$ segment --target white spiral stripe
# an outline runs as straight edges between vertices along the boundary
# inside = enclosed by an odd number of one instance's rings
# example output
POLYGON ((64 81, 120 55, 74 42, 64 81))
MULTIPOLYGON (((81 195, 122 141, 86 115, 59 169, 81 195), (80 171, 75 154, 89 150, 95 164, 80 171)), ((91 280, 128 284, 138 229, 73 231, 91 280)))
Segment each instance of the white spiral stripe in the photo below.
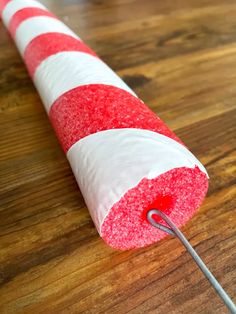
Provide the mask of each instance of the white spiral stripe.
POLYGON ((47 8, 40 3, 36 1, 32 0, 13 0, 9 2, 4 9, 2 14, 2 18, 6 27, 8 28, 10 21, 13 15, 18 11, 25 8, 39 8, 47 10, 45 9, 47 8))
POLYGON ((67 52, 61 52, 53 55, 44 60, 38 67, 35 72, 34 78, 34 82, 36 86, 47 111, 49 112, 51 105, 64 93, 76 87, 91 84, 104 84, 117 87, 127 91, 133 95, 136 96, 132 90, 103 62, 99 58, 83 52, 65 51, 67 52))
POLYGON ((99 232, 104 220, 109 211, 115 203, 119 201, 124 194, 130 189, 136 187, 143 178, 152 179, 172 169, 182 167, 193 168, 196 166, 207 175, 205 168, 187 148, 174 140, 161 134, 147 130, 128 128, 122 129, 113 129, 99 132, 85 137, 71 146, 67 153, 67 157, 94 222, 99 232))
POLYGON ((48 33, 55 32, 66 34, 78 39, 80 38, 63 23, 57 19, 52 17, 46 16, 37 16, 28 19, 22 22, 19 26, 16 31, 15 40, 18 48, 22 56, 23 56, 25 50, 28 44, 35 38, 40 35, 48 33))

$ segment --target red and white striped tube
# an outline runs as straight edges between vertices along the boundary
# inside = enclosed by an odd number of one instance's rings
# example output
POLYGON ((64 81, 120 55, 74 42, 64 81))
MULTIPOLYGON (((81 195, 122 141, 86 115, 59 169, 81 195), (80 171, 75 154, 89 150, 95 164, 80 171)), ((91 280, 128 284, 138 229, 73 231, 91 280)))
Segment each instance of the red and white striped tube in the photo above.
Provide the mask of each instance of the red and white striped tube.
POLYGON ((78 36, 60 21, 41 4, 33 0, 0 0, 0 9, 3 21, 14 39, 24 61, 44 104, 46 110, 69 161, 91 215, 99 233, 110 246, 120 249, 129 249, 148 245, 166 236, 163 232, 151 226, 145 218, 148 209, 155 207, 165 211, 179 227, 193 215, 205 196, 208 186, 208 177, 205 169, 176 136, 135 94, 110 68, 99 59, 93 51, 84 44, 78 36))

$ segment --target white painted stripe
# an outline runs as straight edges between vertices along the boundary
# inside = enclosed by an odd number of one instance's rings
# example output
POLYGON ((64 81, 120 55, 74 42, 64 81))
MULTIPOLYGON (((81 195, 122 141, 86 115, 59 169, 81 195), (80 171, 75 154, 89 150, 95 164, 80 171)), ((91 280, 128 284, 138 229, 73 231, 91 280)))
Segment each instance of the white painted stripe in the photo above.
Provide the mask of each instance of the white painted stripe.
POLYGON ((67 152, 67 156, 79 186, 97 229, 100 233, 102 224, 109 211, 116 202, 130 189, 135 187, 144 178, 152 179, 174 168, 184 167, 193 168, 196 166, 207 175, 205 168, 187 148, 168 137, 151 131, 138 129, 128 128, 130 129, 113 129, 96 133, 88 136, 75 143, 67 152))
POLYGON ((66 92, 76 87, 91 84, 102 84, 111 85, 123 89, 136 96, 132 90, 103 62, 98 58, 89 54, 81 52, 66 52, 58 53, 49 57, 37 67, 34 77, 34 82, 41 97, 47 111, 49 111, 51 106, 57 98, 66 92))
POLYGON ((47 8, 40 3, 36 1, 32 0, 11 0, 6 6, 3 11, 2 16, 3 22, 7 28, 13 15, 18 11, 22 9, 30 7, 46 9, 47 8))
POLYGON ((36 37, 42 34, 53 32, 56 32, 65 34, 70 35, 78 39, 80 38, 63 23, 57 19, 47 16, 37 16, 28 19, 22 22, 19 26, 16 31, 15 40, 18 48, 22 56, 23 56, 25 50, 28 44, 36 37))

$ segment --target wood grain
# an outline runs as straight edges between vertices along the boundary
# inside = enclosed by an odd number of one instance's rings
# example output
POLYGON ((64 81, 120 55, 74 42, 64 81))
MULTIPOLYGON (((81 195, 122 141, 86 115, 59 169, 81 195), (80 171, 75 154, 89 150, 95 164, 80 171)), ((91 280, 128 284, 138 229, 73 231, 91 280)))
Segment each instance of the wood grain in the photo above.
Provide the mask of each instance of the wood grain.
MULTIPOLYGON (((66 159, 58 143, 40 100, 15 47, 4 27, 0 23, 0 145, 1 149, 0 184, 1 195, 0 226, 0 313, 228 313, 223 304, 178 241, 170 237, 148 248, 125 252, 113 251, 100 239, 91 220, 66 159)), ((43 2, 87 42, 181 138, 206 166, 211 179, 208 196, 197 214, 183 229, 188 238, 230 295, 236 302, 236 215, 235 211, 236 141, 236 6, 235 0, 197 0, 161 1, 121 0, 107 1, 93 0, 47 1, 43 2)))

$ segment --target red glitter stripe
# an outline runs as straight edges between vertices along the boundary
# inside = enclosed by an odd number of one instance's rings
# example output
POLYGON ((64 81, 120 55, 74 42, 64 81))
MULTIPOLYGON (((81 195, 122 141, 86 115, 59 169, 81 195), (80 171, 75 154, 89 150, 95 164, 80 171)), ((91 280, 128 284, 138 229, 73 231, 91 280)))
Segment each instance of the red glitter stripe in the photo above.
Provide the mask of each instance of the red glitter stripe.
POLYGON ((16 12, 12 17, 10 21, 9 28, 9 30, 13 38, 14 38, 16 30, 20 23, 21 23, 27 19, 32 17, 39 16, 48 16, 56 18, 57 17, 47 10, 40 8, 30 7, 26 7, 28 8, 24 8, 16 12))
POLYGON ((5 7, 8 3, 9 2, 12 0, 0 0, 0 15, 2 15, 2 13, 5 7))
POLYGON ((181 143, 181 141, 164 123, 159 117, 146 106, 143 102, 126 91, 113 86, 98 84, 93 84, 78 87, 67 92, 57 99, 51 108, 49 116, 58 137, 65 152, 76 142, 86 136, 104 130, 123 128, 134 128, 145 129, 157 132, 167 136, 181 143))
POLYGON ((39 64, 44 60, 50 56, 63 51, 78 51, 88 53, 95 56, 97 55, 80 40, 68 35, 60 33, 47 33, 38 36, 31 41, 27 47, 24 54, 24 59, 27 66, 29 72, 32 77, 36 69, 39 64))

